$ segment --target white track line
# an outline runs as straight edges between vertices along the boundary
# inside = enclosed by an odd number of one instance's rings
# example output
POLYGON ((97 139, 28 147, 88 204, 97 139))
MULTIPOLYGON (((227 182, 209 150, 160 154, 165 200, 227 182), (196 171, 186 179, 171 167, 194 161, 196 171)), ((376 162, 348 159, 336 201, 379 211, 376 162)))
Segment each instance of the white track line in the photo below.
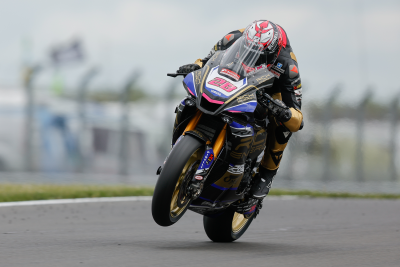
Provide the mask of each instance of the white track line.
POLYGON ((0 207, 26 206, 41 205, 67 204, 82 203, 91 203, 108 202, 112 202, 135 201, 148 201, 152 199, 152 197, 150 196, 135 196, 133 197, 112 197, 90 198, 86 198, 66 199, 44 200, 28 201, 10 202, 6 202, 0 203, 0 207))
MULTIPOLYGON (((43 205, 67 204, 88 203, 112 202, 136 201, 148 201, 152 200, 152 196, 135 196, 131 197, 113 197, 91 198, 86 198, 66 199, 44 200, 25 201, 11 202, 6 202, 0 203, 0 207, 28 206, 43 205)), ((287 195, 283 195, 281 196, 267 196, 264 200, 294 200, 299 198, 299 196, 287 195)))

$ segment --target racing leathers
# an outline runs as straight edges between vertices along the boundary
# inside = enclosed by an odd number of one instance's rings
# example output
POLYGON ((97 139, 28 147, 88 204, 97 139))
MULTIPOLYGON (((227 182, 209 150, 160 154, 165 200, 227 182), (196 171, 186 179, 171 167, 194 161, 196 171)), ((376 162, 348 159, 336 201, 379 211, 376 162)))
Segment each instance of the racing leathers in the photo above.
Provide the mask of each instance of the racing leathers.
MULTIPOLYGON (((266 133, 259 132, 256 136, 244 133, 234 134, 235 125, 230 124, 234 137, 231 141, 231 152, 228 159, 230 166, 225 176, 243 176, 244 166, 247 155, 254 151, 249 151, 253 144, 261 144, 256 147, 264 150, 264 155, 260 164, 260 173, 263 175, 258 177, 258 182, 252 187, 253 198, 263 198, 267 193, 272 184, 272 180, 276 172, 279 167, 283 152, 292 134, 302 128, 303 124, 303 116, 301 111, 302 91, 302 87, 297 60, 291 47, 285 31, 280 27, 282 35, 282 47, 279 52, 278 56, 274 63, 270 65, 267 64, 267 58, 262 56, 257 61, 256 66, 265 64, 275 77, 273 86, 263 91, 273 98, 279 104, 288 110, 289 117, 277 118, 280 116, 272 116, 273 112, 269 111, 259 102, 254 113, 254 118, 261 120, 267 118, 269 122, 266 133)), ((210 60, 217 51, 228 49, 234 42, 242 36, 244 29, 241 29, 230 32, 217 42, 210 52, 205 58, 196 60, 195 63, 201 68, 210 60)), ((182 116, 183 102, 178 108, 174 130, 181 123, 182 119, 187 116, 182 116)), ((196 67, 185 65, 184 68, 194 68, 196 67)))

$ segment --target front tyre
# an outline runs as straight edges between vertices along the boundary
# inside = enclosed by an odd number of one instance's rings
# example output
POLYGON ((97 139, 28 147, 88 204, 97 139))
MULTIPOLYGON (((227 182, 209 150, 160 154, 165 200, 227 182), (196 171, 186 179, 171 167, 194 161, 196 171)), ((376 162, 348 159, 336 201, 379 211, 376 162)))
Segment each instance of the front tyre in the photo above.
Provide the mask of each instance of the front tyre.
POLYGON ((218 216, 213 218, 205 216, 203 218, 203 223, 205 231, 208 237, 214 242, 232 242, 238 239, 242 236, 249 226, 254 218, 254 212, 250 217, 246 218, 241 214, 229 209, 227 209, 224 213, 218 216))
POLYGON ((179 220, 186 211, 190 203, 191 195, 186 193, 186 191, 191 179, 194 175, 204 151, 204 147, 203 143, 194 137, 186 135, 175 145, 168 158, 162 170, 155 187, 152 202, 152 215, 155 222, 161 226, 170 226, 179 220))

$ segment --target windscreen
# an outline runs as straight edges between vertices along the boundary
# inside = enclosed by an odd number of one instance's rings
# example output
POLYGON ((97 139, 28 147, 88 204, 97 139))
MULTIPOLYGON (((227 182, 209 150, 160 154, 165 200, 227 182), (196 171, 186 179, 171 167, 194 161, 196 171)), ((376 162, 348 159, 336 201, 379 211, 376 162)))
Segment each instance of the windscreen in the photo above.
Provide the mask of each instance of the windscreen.
POLYGON ((218 73, 227 77, 234 81, 238 81, 246 77, 249 72, 255 70, 255 65, 258 59, 262 53, 263 47, 259 42, 254 42, 247 40, 242 36, 226 51, 224 56, 221 61, 218 73))

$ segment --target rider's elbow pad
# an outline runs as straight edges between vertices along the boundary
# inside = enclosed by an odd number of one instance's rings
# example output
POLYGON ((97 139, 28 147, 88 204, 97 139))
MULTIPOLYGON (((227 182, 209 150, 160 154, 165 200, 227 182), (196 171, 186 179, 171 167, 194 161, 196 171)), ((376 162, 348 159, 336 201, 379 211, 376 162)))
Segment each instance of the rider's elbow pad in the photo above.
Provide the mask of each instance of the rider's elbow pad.
POLYGON ((292 114, 291 118, 287 121, 283 123, 290 132, 297 132, 301 127, 302 122, 303 120, 303 116, 301 111, 295 108, 290 108, 290 110, 292 114))

